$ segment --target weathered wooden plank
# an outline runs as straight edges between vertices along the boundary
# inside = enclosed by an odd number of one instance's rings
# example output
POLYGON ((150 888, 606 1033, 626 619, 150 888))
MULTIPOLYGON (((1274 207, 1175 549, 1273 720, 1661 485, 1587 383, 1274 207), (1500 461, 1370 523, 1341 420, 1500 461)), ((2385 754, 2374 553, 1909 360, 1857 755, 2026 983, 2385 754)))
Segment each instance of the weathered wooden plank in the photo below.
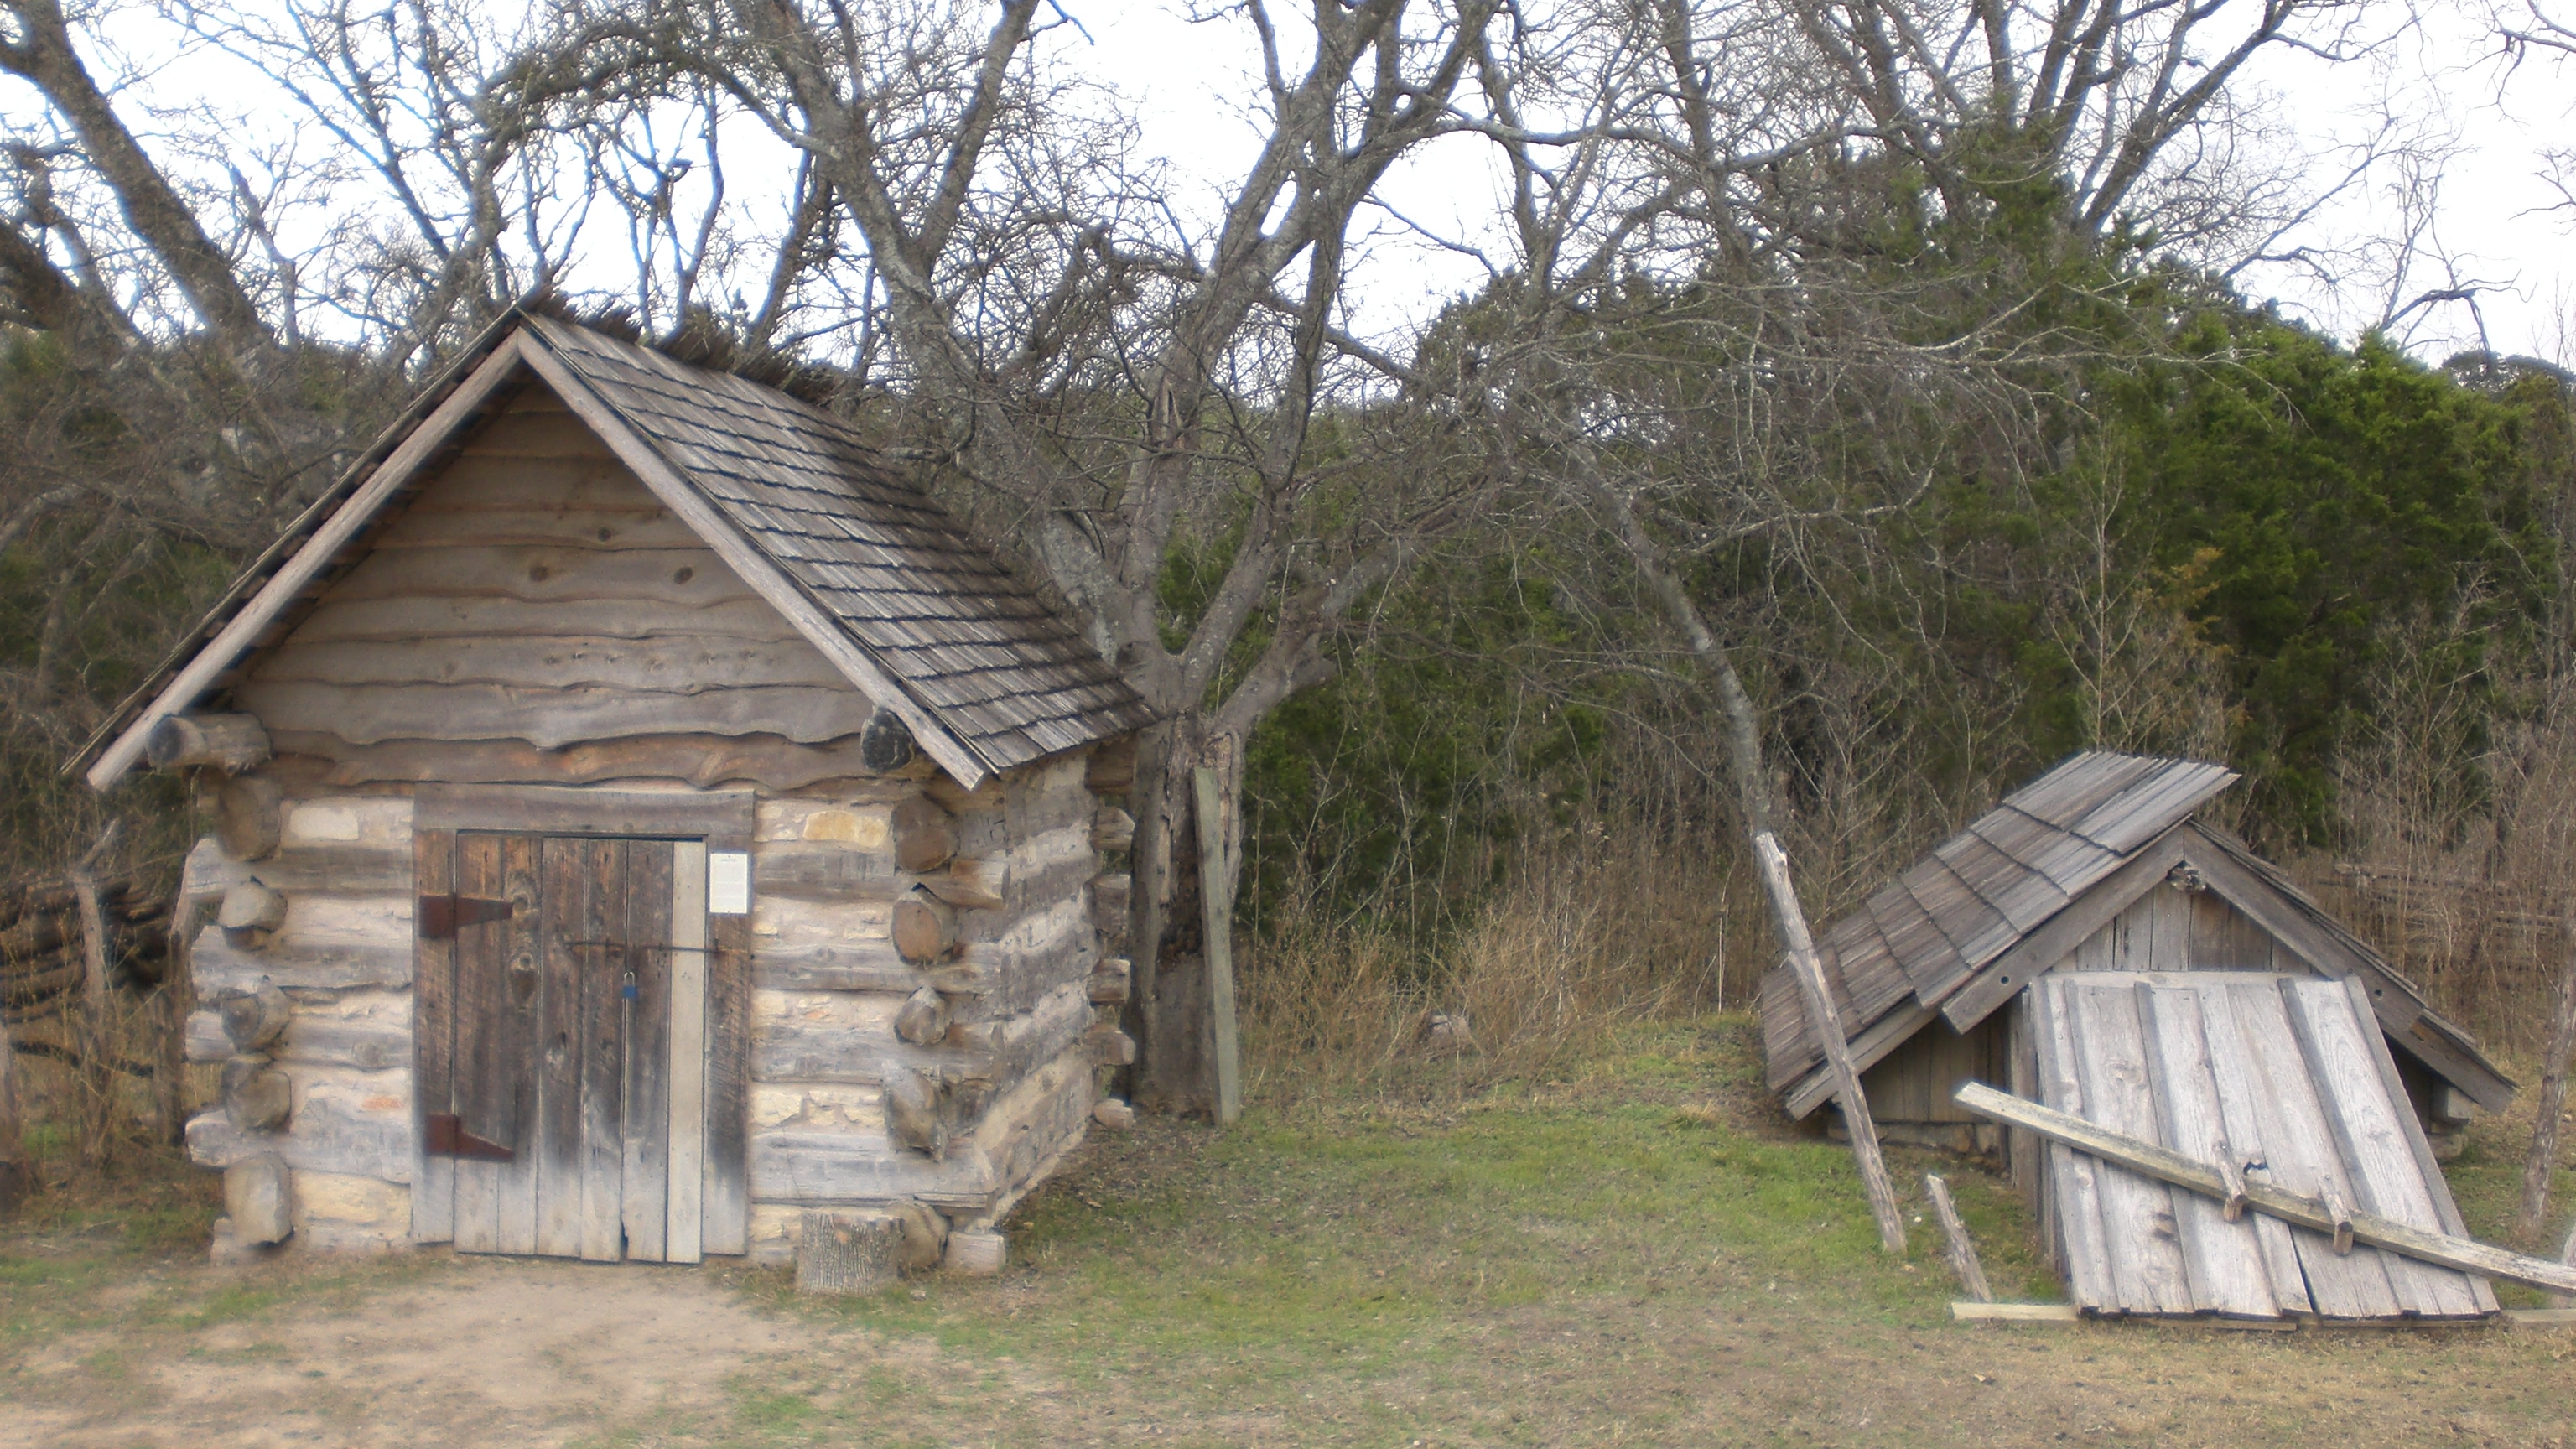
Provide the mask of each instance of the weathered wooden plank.
MULTIPOLYGON (((2147 1138, 2202 1160, 2217 1162, 2231 1156, 2196 992, 2141 982, 2135 986, 2152 1095, 2154 1132, 2147 1138)), ((2198 1310, 2244 1317, 2274 1317, 2283 1312, 2251 1224, 2226 1220, 2225 1205, 2187 1193, 2169 1193, 2179 1240, 2198 1310)))
MULTIPOLYGON (((452 1102, 463 1132, 516 1149, 515 1056, 508 1041, 507 933, 497 922, 464 926, 455 934, 455 997, 452 1102)), ((498 1252, 498 1163, 457 1158, 451 1161, 455 1195, 454 1242, 461 1252, 498 1252)), ((455 842, 453 885, 458 894, 498 898, 503 890, 501 838, 490 834, 451 834, 455 842)))
MULTIPOLYGON (((2107 1246, 2100 1188, 2101 1171, 2090 1157, 2053 1142, 2047 1151, 2050 1192, 2062 1273, 2076 1304, 2091 1310, 2121 1307, 2107 1246)), ((2029 991, 2038 1078, 2044 1101, 2071 1115, 2090 1112, 2075 1056, 2076 1046, 2065 984, 2056 978, 2043 978, 2029 991)))
POLYGON ((664 613, 758 597, 715 553, 702 546, 664 549, 599 550, 549 545, 403 549, 369 554, 330 588, 316 612, 317 617, 344 602, 398 599, 495 598, 540 603, 614 600, 664 613))
POLYGON ((1991 1303, 1993 1298, 1974 1245, 1957 1210, 1945 1180, 1937 1174, 1927 1174, 1924 1179, 1925 1188, 1945 1237, 1952 1266, 1963 1287, 1977 1303, 1991 1303))
POLYGON ((498 1165, 494 1187, 497 1251, 527 1255, 537 1250, 538 1193, 546 1146, 542 1125, 544 1104, 540 1084, 546 1056, 544 983, 547 950, 541 838, 525 835, 499 836, 502 862, 500 896, 513 902, 513 916, 497 924, 505 945, 501 958, 502 1000, 505 1014, 499 1028, 510 1062, 510 1132, 501 1140, 513 1144, 515 1157, 498 1165))
MULTIPOLYGON (((2077 1073, 2083 1084, 2086 1117, 2111 1130, 2152 1142, 2155 1129, 2153 1096, 2146 1068, 2144 1035, 2134 990, 2071 979, 2064 987, 2077 1073)), ((2127 1172, 2103 1173, 2099 1185, 2104 1237, 2120 1309, 2131 1313, 2188 1314, 2201 1308, 2182 1253, 2172 1192, 2166 1185, 2127 1172)))
POLYGON ((398 937, 381 943, 280 940, 255 950, 231 946, 219 926, 209 922, 190 945, 190 968, 199 994, 209 997, 226 990, 249 989, 263 978, 285 990, 397 989, 411 984, 415 967, 414 951, 398 937))
POLYGON ((755 891, 761 895, 815 901, 892 901, 910 889, 915 879, 899 871, 888 853, 826 843, 812 846, 762 842, 753 849, 752 869, 755 891))
MULTIPOLYGON (((2410 1101, 2384 1033, 2374 1029, 2360 1033, 2382 1085, 2382 1100, 2388 1105, 2415 1161, 2419 1180, 2429 1197, 2438 1230, 2453 1237, 2469 1237, 2466 1226, 2422 1126, 2411 1110, 2410 1101)), ((2365 985, 2356 978, 2347 978, 2343 985, 2355 1008, 2355 1021, 2376 1023, 2365 985)), ((2498 1308, 2491 1287, 2481 1278, 2471 1276, 2467 1282, 2479 1312, 2493 1312, 2498 1308)), ((2576 1224, 2571 1224, 2569 1248, 2561 1253, 2561 1261, 2576 1262, 2576 1224)))
POLYGON ((270 683, 316 683, 349 687, 365 685, 495 685, 526 689, 587 687, 690 696, 711 691, 790 686, 845 691, 848 687, 831 665, 802 638, 772 643, 691 637, 605 638, 556 634, 538 637, 425 638, 409 642, 306 643, 294 640, 270 653, 259 666, 257 678, 270 683))
MULTIPOLYGON (((1922 1006, 1911 1006, 1881 1018, 1852 1040, 1851 1048, 1856 1067, 1865 1071, 1879 1063, 1939 1015, 1922 1006)), ((1830 1073, 1818 1068, 1809 1071, 1785 1097, 1785 1106, 1793 1118, 1802 1118, 1832 1099, 1833 1083, 1830 1073)), ((1785 1009, 1803 1021, 1794 999, 1795 985, 1784 978, 1778 983, 1778 990, 1793 994, 1785 1009)), ((1802 1035, 1802 1044, 1807 1062, 1821 1062, 1810 1037, 1802 1035)), ((1777 1007, 1765 1005, 1766 1021, 1777 1007)))
POLYGON ((738 598, 691 605, 656 605, 627 598, 530 600, 486 595, 431 596, 399 594, 377 599, 334 599, 311 615, 291 636, 297 646, 352 643, 397 644, 426 639, 542 638, 561 635, 633 640, 670 639, 714 642, 775 643, 802 639, 765 601, 746 593, 738 598))
POLYGON ((705 845, 683 841, 670 847, 669 886, 662 904, 670 953, 667 1045, 659 1057, 667 1073, 663 1119, 667 1151, 662 1224, 655 1237, 665 1260, 699 1262, 705 1250, 704 1205, 708 1178, 710 966, 705 845))
POLYGON ((538 958, 540 974, 536 995, 536 1116, 534 1150, 535 1252, 550 1256, 579 1256, 585 1163, 580 1040, 585 1027, 582 1010, 584 957, 597 958, 602 948, 586 944, 607 939, 588 881, 589 841, 547 837, 538 844, 539 899, 544 921, 538 958))
POLYGON ((750 1196, 748 1185, 749 1094, 751 1078, 752 920, 746 916, 725 915, 709 917, 707 968, 707 1133, 702 1177, 701 1234, 704 1253, 736 1256, 748 1251, 750 1196))
POLYGON ((577 1220, 580 1257, 592 1261, 616 1261, 623 1255, 623 1093, 627 1045, 627 977, 634 974, 638 988, 645 958, 658 953, 634 949, 638 939, 629 931, 630 847, 625 840, 572 841, 582 905, 574 923, 581 939, 623 944, 575 947, 569 954, 578 981, 580 1030, 575 1044, 579 1099, 579 1187, 577 1220))
MULTIPOLYGON (((1959 1099, 1987 1117, 2024 1126, 2087 1154, 2210 1197, 2228 1191, 2216 1169, 2156 1145, 2111 1132, 2085 1119, 2011 1097, 1981 1083, 1962 1086, 1959 1099)), ((2554 1291, 2576 1291, 2576 1267, 2442 1234, 2432 1233, 2358 1211, 2350 1219, 2356 1240, 2422 1261, 2554 1291)), ((2248 1181, 2253 1208, 2313 1230, 2331 1230, 2336 1221, 2322 1201, 2283 1191, 2270 1184, 2248 1181)))
MULTIPOLYGON (((2330 1128, 2314 1082, 2298 1048, 2277 982, 2235 982, 2216 988, 2227 993, 2263 1123, 2263 1170, 2258 1179, 2284 1191, 2313 1198, 2329 1187, 2348 1201, 2352 1193, 2332 1144, 2330 1128)), ((2387 1318, 2400 1310, 2384 1264, 2378 1253, 2336 1254, 2328 1239, 2294 1225, 2292 1238, 2315 1312, 2331 1318, 2387 1318)), ((2246 1173, 2249 1196, 2259 1175, 2246 1173)))
POLYGON ((680 947, 697 943, 678 930, 674 911, 675 843, 640 839, 629 844, 623 939, 638 945, 624 967, 634 977, 631 997, 621 988, 622 1083, 617 1133, 621 1166, 619 1216, 627 1257, 643 1261, 666 1261, 668 1244, 672 1125, 672 1032, 683 1014, 703 1023, 703 963, 680 947), (689 974, 696 978, 698 999, 686 1013, 675 996, 675 984, 689 974))
MULTIPOLYGON (((2258 1045, 2247 1040, 2237 1021, 2233 993, 2224 982, 2197 987, 2199 1013, 2211 1083, 2217 1099, 2219 1130, 2244 1180, 2244 1164, 2268 1161, 2268 1137, 2281 1129, 2255 1062, 2258 1045)), ((2275 1218, 2250 1213, 2239 1218, 2252 1232, 2274 1299, 2286 1313, 2316 1312, 2290 1226, 2275 1218)))
POLYGON ((2002 1303, 1963 1301, 1950 1305, 1954 1322, 2069 1323, 2081 1322, 2084 1311, 2071 1304, 2002 1303))
POLYGON ((325 782, 340 787, 374 782, 519 783, 573 787, 598 781, 664 778, 702 788, 743 781, 775 790, 801 789, 823 781, 847 782, 843 787, 891 791, 910 786, 899 778, 873 783, 856 734, 808 745, 761 733, 732 736, 692 733, 622 737, 544 748, 524 740, 448 741, 399 740, 363 746, 325 732, 279 731, 281 752, 329 762, 325 782))
POLYGON ((358 745, 401 739, 456 741, 516 739, 549 748, 614 737, 662 733, 775 734, 807 743, 858 734, 875 710, 866 696, 846 688, 763 687, 698 694, 584 687, 565 690, 478 684, 337 686, 328 684, 254 681, 240 685, 235 696, 286 732, 331 732, 358 745))
MULTIPOLYGON (((2320 1084, 2327 1122, 2350 1184, 2349 1200, 2364 1211, 2429 1232, 2446 1232, 2422 1172, 2421 1162, 2430 1157, 2429 1146, 2420 1160, 2405 1138, 2421 1131, 2401 1089, 2394 1103, 2376 1068, 2370 1037, 2377 1035, 2376 1017, 2339 982, 2285 979, 2279 987, 2311 1076, 2320 1084)), ((2385 1265, 2402 1310, 2442 1317, 2472 1316, 2490 1310, 2460 1275, 2399 1258, 2385 1265)))
POLYGON ((416 794, 416 817, 421 827, 629 837, 694 836, 747 842, 752 832, 757 800, 756 791, 637 790, 425 785, 416 794))
MULTIPOLYGON (((426 1153, 427 1114, 454 1112, 456 966, 455 939, 418 939, 412 943, 414 1117, 412 1128, 414 1169, 412 1238, 418 1243, 452 1242, 455 1231, 454 1159, 426 1153)), ((452 831, 417 831, 413 844, 414 886, 419 895, 444 895, 454 891, 455 839, 452 831)))

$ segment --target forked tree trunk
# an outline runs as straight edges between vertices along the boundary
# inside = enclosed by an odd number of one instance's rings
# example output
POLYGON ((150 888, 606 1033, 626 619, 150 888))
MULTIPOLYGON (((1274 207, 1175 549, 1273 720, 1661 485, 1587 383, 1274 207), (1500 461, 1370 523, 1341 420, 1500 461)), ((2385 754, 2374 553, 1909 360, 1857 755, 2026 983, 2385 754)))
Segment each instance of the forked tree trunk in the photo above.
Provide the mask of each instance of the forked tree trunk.
POLYGON ((2560 1141, 2571 1055, 2576 1055, 2576 895, 2571 895, 2562 923, 2565 958, 2554 995, 2551 1028, 2536 1105, 2537 1113, 2525 1167, 2516 1226, 2518 1235, 2527 1242, 2542 1232, 2560 1141))
MULTIPOLYGON (((1132 988, 1123 1026, 1139 1045, 1130 1085, 1134 1104, 1146 1110, 1215 1116, 1218 1106, 1201 860, 1194 800, 1194 772, 1202 762, 1216 765, 1231 819, 1241 819, 1242 750, 1222 745, 1211 751, 1204 716, 1187 714, 1151 729, 1140 742, 1136 776, 1127 807, 1136 824, 1130 858, 1133 877, 1129 946, 1132 988)), ((1229 857, 1240 861, 1239 845, 1229 840, 1229 857)))

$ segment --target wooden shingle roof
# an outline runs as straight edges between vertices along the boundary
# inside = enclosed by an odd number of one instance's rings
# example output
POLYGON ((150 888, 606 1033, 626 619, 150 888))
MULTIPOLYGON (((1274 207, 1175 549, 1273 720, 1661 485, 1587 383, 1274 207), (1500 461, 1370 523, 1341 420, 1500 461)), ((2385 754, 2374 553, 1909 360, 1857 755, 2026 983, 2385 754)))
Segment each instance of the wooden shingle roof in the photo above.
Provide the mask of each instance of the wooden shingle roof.
POLYGON ((685 364, 647 349, 549 318, 534 317, 527 324, 572 371, 880 663, 899 684, 997 771, 1134 730, 1152 721, 1151 712, 1108 662, 919 488, 895 476, 854 431, 822 411, 758 383, 685 364))
MULTIPOLYGON (((2191 817, 2238 777, 2231 769, 2204 762, 2085 751, 2008 796, 1917 864, 1817 933, 1819 955, 1859 1063, 1866 1068, 1940 1016, 1964 1032, 2063 959, 2105 917, 2185 863, 2214 876, 2236 905, 2330 976, 2363 978, 2390 1038, 2483 1103, 2510 1100, 2511 1086, 2463 1031, 2438 1016, 2388 962, 2228 833, 2191 817)), ((1785 964, 1766 974, 1759 995, 1769 1082, 1801 1116, 1830 1097, 1821 1049, 1785 964)))
POLYGON ((236 582, 72 760, 102 790, 134 765, 152 725, 215 694, 290 627, 324 587, 363 555, 376 528, 493 408, 532 377, 553 390, 657 496, 867 695, 904 719, 931 757, 970 787, 993 773, 1144 727, 1154 715, 1109 663, 921 489, 893 473, 853 430, 821 410, 752 381, 692 365, 557 319, 514 312, 476 341, 236 582))

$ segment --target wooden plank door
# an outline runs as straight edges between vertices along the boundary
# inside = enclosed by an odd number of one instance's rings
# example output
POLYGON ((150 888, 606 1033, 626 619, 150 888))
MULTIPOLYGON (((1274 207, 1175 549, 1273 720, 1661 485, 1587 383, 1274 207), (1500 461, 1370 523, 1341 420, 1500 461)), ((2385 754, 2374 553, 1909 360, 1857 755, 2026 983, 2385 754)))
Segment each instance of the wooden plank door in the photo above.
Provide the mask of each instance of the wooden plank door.
POLYGON ((414 1224, 424 1240, 450 1237, 460 1251, 695 1262, 703 1250, 706 1183, 741 1180, 740 1163, 721 1173, 708 1167, 709 1115, 743 1087, 709 1074, 711 974, 703 843, 463 831, 424 832, 416 848, 421 944, 416 957, 416 1090, 422 1149, 414 1224))

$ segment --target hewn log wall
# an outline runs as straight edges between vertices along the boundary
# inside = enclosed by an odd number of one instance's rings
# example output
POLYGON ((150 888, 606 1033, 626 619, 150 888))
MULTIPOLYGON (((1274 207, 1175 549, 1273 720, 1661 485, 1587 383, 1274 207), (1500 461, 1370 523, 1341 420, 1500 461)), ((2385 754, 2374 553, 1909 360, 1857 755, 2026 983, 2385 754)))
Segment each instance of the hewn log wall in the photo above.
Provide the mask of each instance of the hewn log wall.
POLYGON ((1133 1054, 1117 1027, 1126 878, 1101 868, 1133 828, 1101 798, 1122 788, 1120 751, 1039 762, 966 792, 921 760, 862 760, 858 737, 875 708, 548 398, 531 393, 466 448, 279 646, 259 660, 225 705, 262 725, 275 755, 223 784, 275 818, 274 838, 238 828, 199 843, 182 889, 203 906, 189 957, 201 1005, 186 1034, 192 1060, 230 1060, 245 1090, 189 1125, 196 1159, 219 1167, 275 1154, 289 1169, 296 1242, 317 1247, 389 1247, 413 1237, 410 1186, 421 1175, 412 1104, 413 784, 751 784, 763 792, 754 823, 748 1131, 753 1254, 784 1261, 806 1211, 934 1206, 961 1227, 988 1225, 1080 1138, 1099 1093, 1100 1070, 1133 1054), (265 983, 285 995, 286 1027, 254 1054, 227 1035, 218 1002, 265 983), (288 1087, 285 1121, 272 1123, 274 1073, 288 1087))

